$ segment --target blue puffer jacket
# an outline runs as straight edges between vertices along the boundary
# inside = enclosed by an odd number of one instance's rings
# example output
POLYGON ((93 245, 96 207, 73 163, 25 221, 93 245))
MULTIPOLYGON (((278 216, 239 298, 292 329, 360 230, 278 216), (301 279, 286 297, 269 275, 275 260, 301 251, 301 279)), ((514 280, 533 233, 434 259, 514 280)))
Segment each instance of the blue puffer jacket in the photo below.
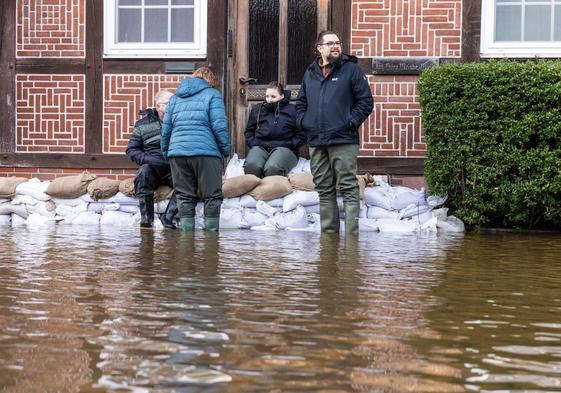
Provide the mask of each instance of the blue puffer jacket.
POLYGON ((174 96, 170 99, 166 113, 163 119, 161 141, 161 147, 164 157, 212 156, 219 157, 227 157, 231 151, 224 101, 219 91, 210 87, 208 83, 200 78, 190 77, 182 81, 174 96))

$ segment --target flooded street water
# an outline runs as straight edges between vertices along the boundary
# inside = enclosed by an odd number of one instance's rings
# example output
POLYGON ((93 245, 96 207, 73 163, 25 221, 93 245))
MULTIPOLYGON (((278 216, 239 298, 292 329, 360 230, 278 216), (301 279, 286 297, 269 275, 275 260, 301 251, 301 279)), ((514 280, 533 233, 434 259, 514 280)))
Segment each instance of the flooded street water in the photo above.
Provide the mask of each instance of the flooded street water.
POLYGON ((177 231, 140 231, 136 229, 59 227, 0 229, 0 392, 470 392, 561 392, 561 235, 552 234, 472 234, 456 236, 440 234, 396 235, 365 232, 354 242, 315 233, 224 231, 218 235, 201 232, 187 235, 177 231))

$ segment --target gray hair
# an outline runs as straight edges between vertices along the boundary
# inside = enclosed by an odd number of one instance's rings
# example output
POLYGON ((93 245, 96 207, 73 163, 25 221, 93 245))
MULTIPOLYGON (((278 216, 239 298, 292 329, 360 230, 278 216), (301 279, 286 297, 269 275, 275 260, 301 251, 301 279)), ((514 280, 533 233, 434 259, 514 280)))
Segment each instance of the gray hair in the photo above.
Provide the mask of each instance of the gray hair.
POLYGON ((155 96, 155 102, 158 103, 167 95, 172 96, 174 95, 174 93, 168 90, 164 89, 159 91, 158 91, 155 96))

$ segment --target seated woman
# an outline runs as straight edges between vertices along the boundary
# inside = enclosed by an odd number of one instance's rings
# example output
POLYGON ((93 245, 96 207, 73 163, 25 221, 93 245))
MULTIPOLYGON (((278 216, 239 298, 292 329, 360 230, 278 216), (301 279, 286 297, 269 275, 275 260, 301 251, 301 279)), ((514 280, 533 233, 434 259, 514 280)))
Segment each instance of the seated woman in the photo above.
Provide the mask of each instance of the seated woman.
POLYGON ((298 163, 298 148, 306 143, 306 136, 297 129, 295 121, 296 117, 295 107, 288 102, 289 92, 285 92, 281 83, 271 81, 266 90, 266 101, 254 106, 251 111, 245 132, 246 143, 250 150, 247 155, 244 166, 245 173, 254 175, 261 178, 265 176, 278 175, 285 176, 298 163))

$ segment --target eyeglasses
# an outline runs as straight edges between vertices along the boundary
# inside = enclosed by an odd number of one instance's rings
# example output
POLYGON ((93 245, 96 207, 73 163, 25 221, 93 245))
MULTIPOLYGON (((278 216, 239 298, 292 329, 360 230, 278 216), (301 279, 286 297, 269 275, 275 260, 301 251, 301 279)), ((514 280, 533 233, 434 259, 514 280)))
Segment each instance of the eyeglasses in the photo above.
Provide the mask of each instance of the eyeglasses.
POLYGON ((168 103, 156 103, 156 107, 167 107, 168 103))
POLYGON ((325 45, 331 48, 338 46, 336 47, 341 47, 341 45, 342 45, 340 41, 336 41, 338 42, 328 42, 320 44, 318 45, 325 45))

